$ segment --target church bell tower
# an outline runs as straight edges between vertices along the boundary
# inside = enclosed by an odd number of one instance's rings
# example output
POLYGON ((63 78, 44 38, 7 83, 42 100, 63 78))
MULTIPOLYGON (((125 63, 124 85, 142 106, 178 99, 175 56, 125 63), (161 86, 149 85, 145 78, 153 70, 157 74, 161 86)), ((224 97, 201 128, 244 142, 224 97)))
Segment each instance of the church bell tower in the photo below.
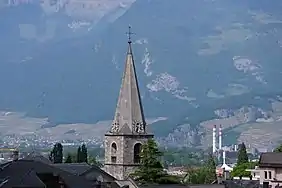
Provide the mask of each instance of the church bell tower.
POLYGON ((105 150, 105 171, 113 176, 119 180, 123 180, 127 178, 140 164, 140 154, 142 145, 146 143, 148 139, 153 138, 153 134, 149 134, 147 128, 144 116, 143 110, 138 84, 135 68, 133 54, 132 50, 131 31, 131 27, 129 27, 128 38, 128 49, 126 57, 125 68, 122 79, 122 82, 120 90, 113 122, 111 128, 105 135, 105 144, 104 142, 105 150))

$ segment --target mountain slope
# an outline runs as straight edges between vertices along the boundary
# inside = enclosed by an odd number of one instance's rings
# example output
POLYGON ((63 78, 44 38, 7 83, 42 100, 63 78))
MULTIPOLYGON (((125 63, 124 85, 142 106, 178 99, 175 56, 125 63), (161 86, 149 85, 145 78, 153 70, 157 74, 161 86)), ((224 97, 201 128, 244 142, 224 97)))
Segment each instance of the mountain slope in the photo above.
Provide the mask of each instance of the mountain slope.
MULTIPOLYGON (((158 122, 166 127, 160 135, 163 136, 175 130, 178 125, 191 124, 191 129, 198 131, 197 127, 201 121, 216 118, 215 109, 238 109, 246 105, 252 105, 269 109, 268 98, 274 98, 282 92, 277 85, 277 80, 281 79, 281 30, 282 16, 281 12, 282 2, 275 0, 270 4, 262 0, 239 1, 225 0, 178 0, 176 4, 170 0, 139 0, 135 1, 119 1, 129 3, 125 7, 115 4, 104 13, 92 19, 82 14, 68 14, 68 8, 63 6, 59 11, 48 12, 46 6, 36 3, 0 8, 0 78, 2 85, 2 89, 0 93, 0 109, 5 110, 25 112, 30 116, 48 117, 51 125, 62 123, 83 122, 87 123, 112 118, 122 74, 126 49, 126 30, 129 23, 135 32, 134 51, 142 98, 144 102, 146 117, 166 116, 170 118, 165 122, 158 122), (83 29, 73 29, 76 23, 83 29), (258 102, 256 96, 261 96, 263 100, 258 102)), ((92 6, 93 10, 102 10, 92 6)), ((73 7, 80 6, 73 3, 73 7)))

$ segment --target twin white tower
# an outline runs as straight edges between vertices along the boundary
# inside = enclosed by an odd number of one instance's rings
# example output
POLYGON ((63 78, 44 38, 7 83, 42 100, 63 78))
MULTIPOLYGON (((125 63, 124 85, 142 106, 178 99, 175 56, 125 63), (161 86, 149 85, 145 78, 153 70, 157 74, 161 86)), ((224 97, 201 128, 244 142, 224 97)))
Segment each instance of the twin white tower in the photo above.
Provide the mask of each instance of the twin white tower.
POLYGON ((213 130, 213 146, 212 144, 213 153, 214 153, 218 150, 222 150, 222 125, 219 126, 219 130, 218 139, 219 137, 218 144, 218 149, 216 145, 217 145, 216 142, 216 129, 217 129, 216 125, 214 125, 213 130))

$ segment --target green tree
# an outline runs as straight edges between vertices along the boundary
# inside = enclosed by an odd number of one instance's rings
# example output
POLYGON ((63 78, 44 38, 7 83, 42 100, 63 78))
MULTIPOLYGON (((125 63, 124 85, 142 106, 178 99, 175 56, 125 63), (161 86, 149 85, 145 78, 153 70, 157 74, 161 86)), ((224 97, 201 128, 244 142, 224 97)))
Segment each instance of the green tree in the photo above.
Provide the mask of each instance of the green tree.
POLYGON ((77 156, 76 155, 78 154, 74 153, 71 153, 71 157, 72 163, 77 163, 77 156))
POLYGON ((205 165, 199 168, 188 168, 187 174, 184 179, 184 183, 191 184, 211 184, 217 178, 216 175, 216 166, 215 161, 212 155, 211 153, 205 163, 205 165))
POLYGON ((187 174, 184 178, 184 183, 189 184, 203 184, 205 183, 206 175, 205 169, 202 167, 203 168, 196 169, 192 168, 188 168, 187 174))
POLYGON ((275 147, 274 152, 282 152, 282 144, 280 145, 276 148, 275 147))
POLYGON ((210 154, 208 159, 206 165, 205 165, 203 170, 204 170, 206 175, 204 176, 206 176, 205 179, 205 183, 211 183, 215 180, 217 179, 216 172, 216 166, 215 161, 212 154, 210 154))
POLYGON ((248 157, 245 144, 244 145, 244 141, 240 146, 238 153, 237 164, 238 165, 245 163, 247 163, 249 161, 248 158, 248 157))
POLYGON ((134 174, 132 174, 135 178, 138 181, 142 183, 158 183, 158 180, 165 175, 164 170, 163 172, 163 167, 160 161, 160 157, 162 156, 162 153, 160 152, 156 143, 153 139, 149 139, 147 143, 142 146, 142 149, 140 155, 141 160, 140 161, 141 164, 134 174))
POLYGON ((98 162, 94 156, 88 156, 88 164, 92 165, 96 165, 96 166, 100 167, 104 166, 99 162, 98 162))
POLYGON ((49 156, 49 160, 52 162, 54 162, 54 155, 53 150, 54 150, 53 148, 50 152, 49 156))
POLYGON ((77 163, 81 163, 82 161, 82 155, 81 146, 79 146, 77 150, 77 157, 76 161, 77 163))
POLYGON ((81 162, 86 162, 87 164, 88 160, 88 156, 87 149, 85 144, 83 144, 81 148, 81 162))
POLYGON ((246 162, 248 163, 243 163, 239 165, 237 165, 234 167, 232 172, 231 173, 232 177, 250 177, 251 173, 251 172, 245 170, 248 169, 254 169, 255 167, 258 163, 256 162, 246 162))
POLYGON ((68 153, 66 158, 65 163, 72 163, 72 157, 70 153, 68 153))
POLYGON ((61 143, 56 143, 53 148, 51 152, 50 153, 49 159, 54 163, 62 163, 63 161, 63 147, 61 143))

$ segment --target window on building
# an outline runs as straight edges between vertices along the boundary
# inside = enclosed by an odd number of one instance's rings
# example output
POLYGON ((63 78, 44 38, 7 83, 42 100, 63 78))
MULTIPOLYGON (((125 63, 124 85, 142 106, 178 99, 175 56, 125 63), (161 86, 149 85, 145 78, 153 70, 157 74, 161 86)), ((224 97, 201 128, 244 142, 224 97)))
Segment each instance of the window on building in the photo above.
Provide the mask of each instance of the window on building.
POLYGON ((270 170, 268 173, 268 178, 271 179, 272 179, 272 172, 270 170))
POLYGON ((117 147, 116 143, 113 142, 111 145, 111 161, 112 163, 116 163, 117 161, 117 156, 116 155, 117 151, 117 147))
POLYGON ((111 161, 112 163, 116 163, 117 161, 117 157, 115 156, 111 156, 111 161))
POLYGON ((117 147, 116 143, 112 143, 111 148, 111 154, 114 155, 115 155, 117 151, 117 147))
POLYGON ((138 143, 134 145, 134 163, 140 163, 140 160, 141 146, 143 146, 139 143, 138 143))
POLYGON ((267 171, 264 171, 264 178, 267 179, 267 171))

